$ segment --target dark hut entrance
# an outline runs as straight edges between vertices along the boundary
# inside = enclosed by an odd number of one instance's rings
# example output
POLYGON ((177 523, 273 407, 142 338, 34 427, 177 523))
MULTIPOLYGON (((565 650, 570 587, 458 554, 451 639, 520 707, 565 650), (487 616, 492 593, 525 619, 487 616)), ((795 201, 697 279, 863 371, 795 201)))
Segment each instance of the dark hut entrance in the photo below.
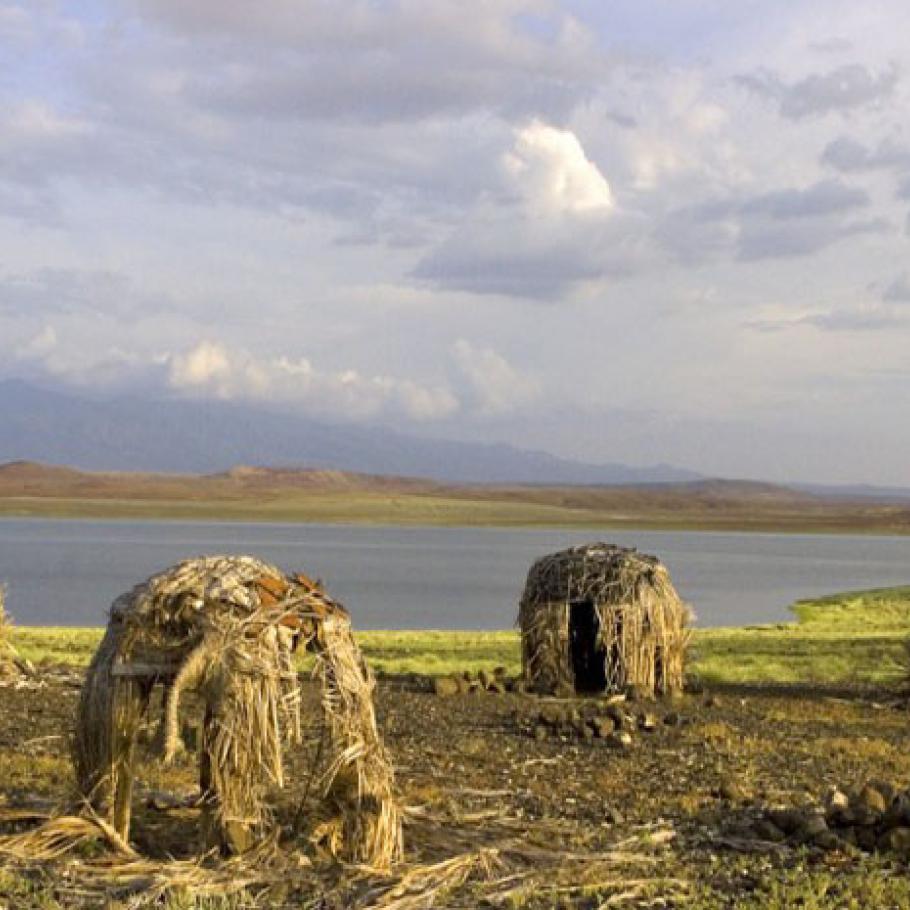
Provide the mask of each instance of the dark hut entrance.
POLYGON ((606 671, 606 653, 601 644, 600 622, 592 601, 578 601, 569 603, 569 643, 570 657, 576 692, 600 692, 606 689, 607 684, 606 671))

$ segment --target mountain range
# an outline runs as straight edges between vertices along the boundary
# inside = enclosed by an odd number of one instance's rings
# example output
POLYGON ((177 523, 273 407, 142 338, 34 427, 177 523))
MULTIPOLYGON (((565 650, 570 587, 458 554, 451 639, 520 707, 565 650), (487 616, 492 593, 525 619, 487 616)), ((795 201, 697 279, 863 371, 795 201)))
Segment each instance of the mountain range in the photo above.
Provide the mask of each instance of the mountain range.
POLYGON ((328 423, 245 404, 216 401, 179 400, 132 396, 98 399, 40 387, 18 380, 0 381, 0 462, 23 460, 70 465, 89 470, 116 470, 201 473, 222 471, 239 464, 335 469, 341 471, 416 477, 459 483, 572 484, 580 485, 670 483, 700 479, 697 473, 663 464, 640 468, 617 464, 586 463, 502 444, 483 444, 419 437, 380 427, 328 423))

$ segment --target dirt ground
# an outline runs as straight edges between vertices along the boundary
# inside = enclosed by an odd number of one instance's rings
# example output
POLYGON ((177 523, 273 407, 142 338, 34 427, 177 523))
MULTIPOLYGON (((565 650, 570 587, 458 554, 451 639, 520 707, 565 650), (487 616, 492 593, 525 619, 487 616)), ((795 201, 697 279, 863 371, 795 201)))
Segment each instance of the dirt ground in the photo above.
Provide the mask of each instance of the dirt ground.
MULTIPOLYGON (((473 693, 440 698, 419 678, 382 678, 377 691, 378 719, 396 766, 403 803, 415 809, 405 835, 410 858, 439 861, 450 825, 452 851, 496 843, 507 831, 512 842, 536 844, 541 864, 562 853, 567 861, 553 865, 553 886, 526 890, 499 885, 489 894, 477 876, 435 897, 427 906, 583 907, 806 908, 910 908, 910 854, 868 852, 843 845, 824 848, 792 838, 775 844, 755 832, 766 807, 818 804, 829 787, 853 788, 872 778, 910 786, 910 721, 905 710, 885 702, 885 694, 817 691, 714 690, 667 701, 607 705, 604 699, 562 701, 515 694, 473 693), (588 722, 609 712, 625 714, 632 744, 593 735, 588 722), (572 868, 590 870, 612 849, 617 859, 609 875, 584 878, 572 868)), ((0 688, 0 807, 65 805, 73 796, 67 745, 79 689, 72 671, 63 671, 41 689, 0 688)), ((161 810, 162 792, 181 794, 193 790, 195 774, 191 755, 176 768, 166 772, 151 760, 140 765, 132 840, 141 853, 158 859, 191 857, 199 846, 194 809, 161 810)), ((0 859, 0 907, 104 907, 78 893, 60 867, 34 868, 0 859)), ((318 691, 306 685, 309 742, 291 752, 289 778, 294 784, 276 796, 279 820, 289 825, 306 790, 312 793, 311 774, 319 737, 318 691)), ((344 907, 296 886, 277 888, 266 906, 344 907)), ((24 830, 22 822, 5 830, 24 830)))

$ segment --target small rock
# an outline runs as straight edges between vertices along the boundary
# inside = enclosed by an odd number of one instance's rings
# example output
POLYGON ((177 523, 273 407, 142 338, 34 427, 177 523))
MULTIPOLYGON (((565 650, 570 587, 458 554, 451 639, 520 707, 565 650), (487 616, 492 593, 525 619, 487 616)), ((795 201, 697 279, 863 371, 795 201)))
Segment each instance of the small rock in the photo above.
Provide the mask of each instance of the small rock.
POLYGON ((612 734, 616 728, 615 722, 612 717, 604 716, 592 718, 591 724, 594 732, 599 738, 606 738, 612 734))
POLYGON ((605 740, 612 748, 625 751, 632 747, 633 740, 630 732, 617 730, 609 735, 605 740))
POLYGON ((882 793, 877 789, 867 784, 858 794, 854 804, 854 808, 862 809, 878 815, 884 813, 887 808, 888 804, 882 793))
POLYGON ((841 811, 849 808, 850 801, 848 796, 837 788, 833 788, 828 794, 826 800, 826 808, 830 811, 841 811))
POLYGON ((823 815, 815 813, 805 813, 799 831, 802 836, 808 839, 814 839, 824 832, 829 831, 827 823, 823 815))
POLYGON ((450 697, 459 694, 460 690, 459 681, 451 677, 436 677, 433 683, 433 690, 436 695, 442 697, 450 697))
POLYGON ((801 827, 805 817, 803 812, 797 809, 790 808, 771 809, 767 814, 769 820, 787 835, 791 835, 797 832, 801 827))
POLYGON ((541 708, 539 716, 542 722, 551 726, 556 726, 564 722, 566 715, 560 706, 553 704, 546 704, 541 708))
POLYGON ((836 833, 827 829, 820 832, 812 837, 812 843, 816 846, 827 851, 835 850, 843 846, 841 839, 836 833))
POLYGON ((754 824, 753 829, 755 836, 763 840, 777 843, 785 840, 785 834, 780 828, 768 819, 760 819, 754 824))
POLYGON ((875 849, 876 845, 876 835, 873 827, 858 827, 854 829, 855 831, 855 837, 857 846, 864 850, 871 851, 875 849))
POLYGON ((910 854, 910 827, 895 827, 882 834, 876 844, 879 850, 888 850, 899 854, 904 857, 910 854))
POLYGON ((645 732, 652 732, 656 730, 657 726, 657 718, 651 713, 646 712, 640 715, 638 723, 639 729, 645 732))

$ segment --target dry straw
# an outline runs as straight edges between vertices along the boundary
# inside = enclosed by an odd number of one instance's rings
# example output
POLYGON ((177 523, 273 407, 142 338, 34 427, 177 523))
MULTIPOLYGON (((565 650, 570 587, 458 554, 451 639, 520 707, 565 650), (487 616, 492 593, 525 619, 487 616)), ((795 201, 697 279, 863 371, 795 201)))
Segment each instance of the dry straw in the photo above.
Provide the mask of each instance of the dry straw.
POLYGON ((570 650, 572 605, 591 604, 597 618, 597 649, 603 655, 606 691, 617 691, 632 686, 663 695, 683 688, 685 652, 689 642, 691 611, 676 593, 666 569, 655 557, 605 543, 596 543, 569 549, 540 558, 531 567, 520 603, 518 622, 521 628, 523 674, 533 687, 545 693, 577 688, 570 650))
POLYGON ((30 662, 21 657, 13 645, 11 640, 13 624, 12 619, 6 610, 6 587, 0 583, 0 682, 19 679, 24 676, 33 676, 34 668, 30 662))
POLYGON ((315 652, 323 689, 323 707, 328 734, 327 767, 318 771, 324 798, 319 828, 326 848, 335 857, 384 869, 402 854, 401 818, 393 793, 393 770, 377 730, 372 698, 374 681, 353 639, 346 611, 304 574, 290 575, 252 557, 224 557, 190 559, 143 583, 114 601, 107 630, 90 666, 80 701, 74 744, 74 762, 79 788, 90 805, 108 820, 125 843, 128 839, 137 732, 157 682, 165 686, 161 739, 165 761, 171 761, 179 746, 181 698, 188 691, 198 692, 204 705, 200 767, 204 830, 209 843, 238 854, 262 841, 274 827, 267 799, 269 788, 284 786, 284 748, 300 739, 300 690, 292 654, 301 645, 315 652))

